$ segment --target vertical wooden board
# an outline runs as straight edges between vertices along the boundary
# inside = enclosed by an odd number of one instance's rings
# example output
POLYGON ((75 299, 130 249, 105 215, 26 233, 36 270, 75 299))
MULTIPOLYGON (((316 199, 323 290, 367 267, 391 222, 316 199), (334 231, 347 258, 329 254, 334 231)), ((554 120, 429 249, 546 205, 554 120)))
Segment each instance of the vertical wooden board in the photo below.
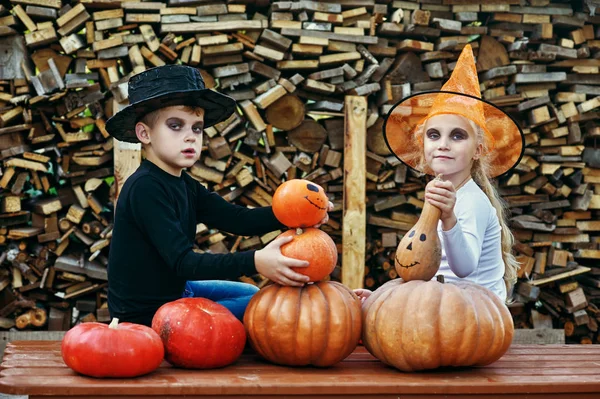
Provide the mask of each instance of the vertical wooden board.
POLYGON ((351 289, 362 288, 364 279, 365 253, 366 225, 366 132, 367 101, 365 97, 359 96, 346 96, 345 101, 344 156, 343 201, 342 283, 351 289))
POLYGON ((141 163, 141 144, 137 144, 124 142, 114 139, 114 168, 115 184, 117 184, 117 189, 115 195, 115 205, 120 192, 125 182, 130 175, 134 173, 141 163))

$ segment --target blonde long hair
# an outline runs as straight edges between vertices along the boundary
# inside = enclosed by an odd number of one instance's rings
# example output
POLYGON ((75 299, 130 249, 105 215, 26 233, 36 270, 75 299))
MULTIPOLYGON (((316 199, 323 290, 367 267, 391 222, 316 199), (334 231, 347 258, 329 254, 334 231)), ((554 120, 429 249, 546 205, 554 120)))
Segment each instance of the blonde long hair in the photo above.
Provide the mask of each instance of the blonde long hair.
MULTIPOLYGON (((514 237, 507 224, 508 210, 503 199, 501 198, 489 177, 490 166, 489 159, 486 155, 488 152, 487 140, 485 139, 484 132, 478 125, 469 119, 465 118, 472 128, 475 133, 477 139, 477 143, 483 146, 482 156, 473 162, 471 169, 471 176, 475 182, 487 196, 491 204, 496 210, 501 230, 501 246, 503 262, 505 266, 505 270, 503 278, 507 289, 507 302, 510 301, 512 290, 517 280, 517 272, 520 266, 512 252, 512 248, 514 244, 514 237)), ((417 168, 429 174, 434 174, 425 162, 424 152, 422 150, 417 154, 412 154, 408 156, 416 161, 417 168)), ((418 125, 415 131, 415 137, 422 142, 424 142, 424 133, 425 123, 418 125)))

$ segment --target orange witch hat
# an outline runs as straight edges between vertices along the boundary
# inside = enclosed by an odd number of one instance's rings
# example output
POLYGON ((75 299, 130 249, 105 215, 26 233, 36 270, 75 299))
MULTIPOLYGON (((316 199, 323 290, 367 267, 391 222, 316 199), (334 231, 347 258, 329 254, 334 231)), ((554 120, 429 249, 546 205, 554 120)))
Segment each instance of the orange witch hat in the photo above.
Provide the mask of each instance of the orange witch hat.
POLYGON ((415 139, 415 130, 423 126, 430 117, 442 114, 456 114, 471 120, 484 130, 485 135, 487 154, 490 164, 490 177, 496 177, 506 173, 519 163, 524 149, 524 137, 519 125, 501 109, 481 98, 480 88, 472 48, 468 43, 462 51, 450 78, 439 91, 418 93, 402 100, 391 108, 382 127, 385 140, 392 153, 404 163, 415 169, 419 169, 417 165, 418 154, 422 153, 422 142, 415 139))

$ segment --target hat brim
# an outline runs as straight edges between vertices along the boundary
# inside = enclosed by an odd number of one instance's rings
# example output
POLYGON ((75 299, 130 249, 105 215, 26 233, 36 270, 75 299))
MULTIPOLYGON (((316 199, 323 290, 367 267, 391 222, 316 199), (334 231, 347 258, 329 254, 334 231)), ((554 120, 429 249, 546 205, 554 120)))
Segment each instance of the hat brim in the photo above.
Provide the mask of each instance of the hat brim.
POLYGON ((393 106, 389 111, 386 117, 382 128, 385 142, 390 150, 398 159, 409 167, 423 173, 429 173, 418 168, 416 155, 423 152, 423 143, 415 138, 415 129, 426 121, 436 96, 441 93, 445 93, 477 100, 481 102, 484 110, 486 126, 481 126, 492 138, 489 143, 493 146, 487 154, 490 166, 489 177, 495 178, 506 174, 518 164, 523 156, 525 145, 524 135, 519 125, 512 117, 492 103, 477 97, 462 93, 447 91, 432 91, 417 93, 405 98, 393 106))
POLYGON ((210 127, 229 118, 235 110, 236 104, 234 99, 221 93, 208 89, 203 89, 199 90, 175 91, 169 93, 149 98, 127 106, 117 113, 106 122, 106 131, 112 136, 121 141, 133 143, 139 143, 135 131, 135 126, 141 117, 153 111, 170 106, 183 105, 202 108, 205 110, 204 123, 205 128, 210 127))

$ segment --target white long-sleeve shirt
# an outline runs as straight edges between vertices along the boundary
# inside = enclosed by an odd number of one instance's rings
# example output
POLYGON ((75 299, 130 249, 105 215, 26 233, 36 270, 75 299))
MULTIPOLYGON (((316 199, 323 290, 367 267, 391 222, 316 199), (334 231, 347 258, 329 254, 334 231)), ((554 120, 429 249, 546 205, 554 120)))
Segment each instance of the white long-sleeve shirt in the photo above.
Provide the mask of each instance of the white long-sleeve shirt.
POLYGON ((443 231, 441 220, 438 225, 438 233, 442 246, 442 259, 438 274, 442 274, 447 281, 467 280, 485 287, 497 294, 502 301, 506 300, 507 293, 503 278, 505 269, 502 257, 501 242, 501 229, 496 211, 486 195, 476 183, 471 179, 457 191, 454 212, 457 219, 456 225, 448 231, 443 231))

